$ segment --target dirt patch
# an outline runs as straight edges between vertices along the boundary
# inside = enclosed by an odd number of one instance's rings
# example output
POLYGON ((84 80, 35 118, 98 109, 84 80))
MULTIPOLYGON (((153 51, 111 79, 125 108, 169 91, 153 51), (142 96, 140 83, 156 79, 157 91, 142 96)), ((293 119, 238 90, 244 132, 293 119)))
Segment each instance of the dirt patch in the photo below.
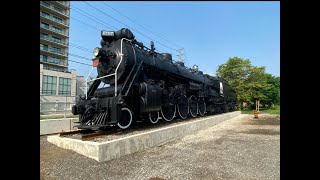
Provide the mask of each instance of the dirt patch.
POLYGON ((250 130, 242 132, 240 133, 253 134, 268 135, 280 135, 280 131, 278 131, 270 129, 250 129, 250 130))
POLYGON ((254 119, 252 115, 248 116, 249 117, 245 122, 244 120, 243 125, 272 125, 279 126, 280 124, 280 116, 278 115, 265 114, 261 114, 260 116, 259 114, 259 119, 254 119))
POLYGON ((242 124, 249 125, 280 125, 280 120, 275 119, 271 119, 265 120, 260 119, 258 120, 251 120, 247 122, 246 122, 242 124))

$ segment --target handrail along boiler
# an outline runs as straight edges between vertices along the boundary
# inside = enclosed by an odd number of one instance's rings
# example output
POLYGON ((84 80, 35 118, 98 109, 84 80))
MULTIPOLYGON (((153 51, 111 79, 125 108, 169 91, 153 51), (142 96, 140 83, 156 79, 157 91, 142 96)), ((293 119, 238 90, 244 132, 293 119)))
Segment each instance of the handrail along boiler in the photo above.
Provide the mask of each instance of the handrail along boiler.
MULTIPOLYGON (((171 121, 176 117, 184 119, 189 116, 193 117, 205 115, 207 113, 233 111, 236 107, 236 93, 223 79, 205 74, 195 65, 191 68, 186 67, 182 61, 173 62, 171 53, 160 53, 155 51, 154 43, 151 40, 151 48, 145 47, 142 43, 137 41, 132 33, 129 29, 123 28, 118 31, 101 31, 101 48, 95 48, 94 52, 93 67, 97 67, 98 76, 93 81, 89 88, 86 87, 85 96, 81 96, 72 109, 72 113, 79 116, 79 129, 103 130, 105 127, 116 125, 122 129, 126 129, 134 122, 138 120, 144 120, 156 125, 159 119, 167 121, 171 121), (101 83, 109 84, 109 87, 98 88, 101 83)), ((92 71, 92 68, 86 80, 87 85, 88 78, 92 71)))

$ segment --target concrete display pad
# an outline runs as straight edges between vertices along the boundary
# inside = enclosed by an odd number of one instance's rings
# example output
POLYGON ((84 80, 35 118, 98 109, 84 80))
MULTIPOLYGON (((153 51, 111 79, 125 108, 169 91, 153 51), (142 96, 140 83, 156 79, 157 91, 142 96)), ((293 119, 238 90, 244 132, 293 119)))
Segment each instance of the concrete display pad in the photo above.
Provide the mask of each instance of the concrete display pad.
POLYGON ((241 115, 241 111, 236 111, 217 115, 200 118, 193 120, 192 119, 188 122, 176 125, 174 125, 151 131, 126 137, 103 142, 81 141, 83 140, 74 139, 66 137, 59 137, 59 135, 48 136, 47 138, 48 142, 55 144, 59 147, 72 150, 78 153, 88 157, 94 159, 99 162, 107 161, 113 159, 142 150, 148 148, 160 145, 174 140, 197 131, 203 129, 213 126, 219 123, 241 115))
POLYGON ((66 132, 74 130, 78 129, 72 126, 79 125, 73 122, 79 121, 78 118, 67 118, 65 119, 54 119, 40 120, 40 135, 52 134, 55 133, 66 132))

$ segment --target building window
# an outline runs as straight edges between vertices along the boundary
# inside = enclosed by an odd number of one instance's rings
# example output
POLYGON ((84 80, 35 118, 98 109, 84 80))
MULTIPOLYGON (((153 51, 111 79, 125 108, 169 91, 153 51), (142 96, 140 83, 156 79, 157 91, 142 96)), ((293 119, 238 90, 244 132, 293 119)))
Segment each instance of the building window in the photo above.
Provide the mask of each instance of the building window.
POLYGON ((66 95, 70 96, 71 94, 71 79, 67 78, 61 78, 60 76, 59 81, 59 95, 66 95))
POLYGON ((57 17, 53 16, 53 20, 57 22, 62 23, 62 19, 57 17))
POLYGON ((40 55, 40 61, 43 62, 47 62, 48 57, 44 55, 40 55))
POLYGON ((47 18, 50 18, 50 14, 49 14, 45 12, 41 11, 41 15, 47 18))
POLYGON ((65 5, 66 3, 63 1, 57 1, 60 3, 65 5))
POLYGON ((54 10, 55 10, 61 13, 65 13, 64 12, 61 8, 54 6, 54 10))
POLYGON ((49 24, 41 22, 41 25, 40 25, 42 28, 49 29, 49 24))
POLYGON ((55 58, 51 57, 49 61, 48 60, 49 63, 60 64, 61 59, 57 58, 55 58))
POLYGON ((57 77, 52 76, 48 76, 44 75, 42 79, 42 94, 47 95, 56 95, 56 85, 57 77))
POLYGON ((63 33, 62 32, 61 28, 59 28, 54 26, 53 25, 52 30, 59 33, 63 33))
POLYGON ((52 36, 52 41, 54 42, 61 43, 61 38, 59 38, 52 36))
POLYGON ((60 54, 64 54, 62 53, 60 48, 52 47, 51 49, 51 53, 52 52, 60 54))
POLYGON ((41 4, 47 7, 50 7, 50 4, 44 1, 41 1, 41 4))
POLYGON ((40 49, 43 50, 48 51, 48 45, 42 44, 40 44, 40 49))
POLYGON ((48 40, 49 39, 49 35, 44 33, 40 33, 40 38, 43 39, 48 40))

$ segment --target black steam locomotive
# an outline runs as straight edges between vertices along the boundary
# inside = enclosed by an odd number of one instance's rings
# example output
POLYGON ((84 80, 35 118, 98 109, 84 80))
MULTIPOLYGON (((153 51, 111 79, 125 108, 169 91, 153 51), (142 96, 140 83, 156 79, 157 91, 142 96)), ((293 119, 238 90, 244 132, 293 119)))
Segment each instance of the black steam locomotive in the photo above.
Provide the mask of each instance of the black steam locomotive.
POLYGON ((197 64, 190 68, 186 67, 182 61, 173 62, 171 53, 159 53, 155 51, 154 43, 151 40, 151 47, 147 48, 142 43, 137 41, 132 33, 129 29, 123 28, 118 31, 101 31, 101 48, 96 48, 94 51, 93 67, 97 67, 98 76, 93 80, 84 97, 80 96, 80 98, 72 108, 72 113, 79 116, 79 129, 102 130, 109 126, 116 125, 122 129, 126 129, 134 122, 142 120, 155 124, 161 119, 167 121, 171 121, 176 117, 183 119, 189 117, 203 116, 207 113, 233 111, 236 107, 236 94, 225 81, 217 77, 210 76, 198 70, 197 64), (98 88, 101 82, 109 85, 109 87, 98 88))

